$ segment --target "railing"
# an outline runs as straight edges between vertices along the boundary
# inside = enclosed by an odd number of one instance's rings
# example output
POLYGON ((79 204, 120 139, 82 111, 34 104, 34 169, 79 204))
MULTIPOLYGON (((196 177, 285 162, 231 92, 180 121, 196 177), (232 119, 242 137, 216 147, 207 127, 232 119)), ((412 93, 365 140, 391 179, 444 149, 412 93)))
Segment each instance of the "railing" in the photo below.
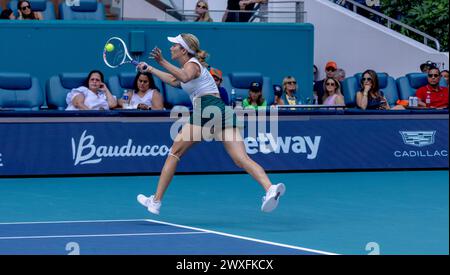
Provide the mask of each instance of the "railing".
MULTIPOLYGON (((306 13, 304 10, 304 0, 292 0, 290 1, 286 1, 268 2, 268 4, 257 4, 254 10, 228 10, 229 13, 233 13, 236 17, 236 21, 241 22, 241 21, 248 22, 279 22, 304 23, 306 20, 306 13), (246 20, 238 20, 244 18, 246 20)), ((181 21, 194 21, 197 17, 195 10, 190 10, 184 9, 175 8, 171 9, 167 9, 165 12, 180 21, 179 17, 173 15, 181 15, 181 21)), ((226 11, 227 10, 215 10, 209 9, 208 11, 210 16, 217 22, 221 22, 226 11)), ((166 20, 171 21, 168 16, 166 20)))
MULTIPOLYGON (((440 45, 439 40, 410 26, 388 16, 369 7, 359 3, 352 0, 339 1, 333 0, 329 0, 332 2, 342 6, 344 3, 349 3, 353 5, 353 12, 357 13, 357 9, 359 8, 364 10, 381 18, 386 20, 387 24, 386 26, 391 30, 393 25, 397 25, 404 29, 408 30, 423 38, 423 44, 428 45, 428 41, 434 42, 436 50, 440 51, 440 45)), ((383 23, 378 22, 381 24, 383 23)))
POLYGON ((299 23, 304 23, 305 21, 306 13, 304 9, 304 0, 295 1, 297 0, 292 0, 290 1, 282 1, 270 2, 270 1, 266 4, 259 4, 256 6, 255 13, 249 21, 254 22, 257 18, 261 22, 269 22, 270 20, 272 23, 274 18, 281 18, 286 19, 286 15, 294 15, 294 22, 299 23), (272 16, 275 14, 280 14, 280 16, 272 16))

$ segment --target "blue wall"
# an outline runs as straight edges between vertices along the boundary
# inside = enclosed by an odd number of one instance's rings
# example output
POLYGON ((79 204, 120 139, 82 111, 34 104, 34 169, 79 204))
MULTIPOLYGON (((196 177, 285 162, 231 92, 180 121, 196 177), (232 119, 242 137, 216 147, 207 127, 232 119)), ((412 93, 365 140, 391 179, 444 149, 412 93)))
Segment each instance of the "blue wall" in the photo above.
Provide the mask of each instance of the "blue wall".
POLYGON ((273 23, 263 24, 215 23, 181 23, 124 21, 54 21, 24 22, 1 20, 0 25, 0 72, 27 72, 40 78, 42 89, 49 77, 62 72, 87 72, 95 68, 102 70, 107 77, 120 71, 131 71, 135 69, 130 65, 117 70, 112 70, 103 65, 102 54, 104 44, 109 37, 116 36, 124 38, 126 42, 130 43, 130 31, 143 31, 145 35, 144 55, 138 56, 144 61, 155 44, 162 49, 165 57, 170 60, 170 44, 165 37, 185 32, 193 33, 201 40, 201 48, 210 53, 209 63, 213 66, 222 69, 224 73, 240 71, 256 71, 273 78, 273 83, 281 83, 284 76, 291 75, 297 78, 302 97, 310 97, 312 89, 313 45, 313 26, 309 24, 279 24, 273 23))
MULTIPOLYGON (((410 115, 406 118, 402 116, 394 117, 373 116, 370 120, 366 116, 350 115, 299 117, 296 121, 290 117, 279 117, 278 135, 270 125, 252 134, 248 124, 244 132, 247 153, 267 171, 307 170, 376 169, 404 169, 433 168, 448 169, 448 115, 441 114, 424 117, 410 115)), ((170 133, 174 120, 166 118, 100 117, 81 118, 67 117, 56 120, 49 118, 35 118, 35 121, 7 118, 7 123, 0 122, 0 176, 93 174, 136 173, 160 172, 172 144, 170 133)), ((177 172, 234 172, 243 171, 236 167, 219 142, 204 142, 191 149, 183 156, 177 172)), ((174 128, 174 134, 179 128, 174 128)))

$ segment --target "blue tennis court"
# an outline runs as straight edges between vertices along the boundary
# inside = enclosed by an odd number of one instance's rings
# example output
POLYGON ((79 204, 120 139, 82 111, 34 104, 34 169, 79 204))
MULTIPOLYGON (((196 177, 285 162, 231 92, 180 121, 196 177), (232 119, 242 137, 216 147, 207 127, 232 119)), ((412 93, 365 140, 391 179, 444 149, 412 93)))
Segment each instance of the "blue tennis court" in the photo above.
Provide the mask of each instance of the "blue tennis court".
POLYGON ((154 191, 157 180, 157 176, 90 177, 66 178, 0 179, 0 254, 70 254, 76 248, 80 254, 184 254, 188 255, 209 254, 234 255, 347 254, 370 254, 375 243, 380 254, 448 254, 449 210, 448 171, 402 171, 396 172, 289 173, 268 175, 274 182, 283 181, 286 185, 287 191, 276 211, 269 214, 260 212, 260 203, 263 190, 247 175, 240 174, 224 175, 176 175, 163 202, 160 216, 153 216, 136 202, 136 195, 142 192, 148 194, 154 191))

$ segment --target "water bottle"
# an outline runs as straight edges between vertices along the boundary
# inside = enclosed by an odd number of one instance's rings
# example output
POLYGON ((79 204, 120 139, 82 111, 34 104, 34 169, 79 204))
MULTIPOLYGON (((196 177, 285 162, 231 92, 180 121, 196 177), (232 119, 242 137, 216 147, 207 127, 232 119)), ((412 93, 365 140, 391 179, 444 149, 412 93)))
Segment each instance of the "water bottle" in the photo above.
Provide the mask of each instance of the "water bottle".
POLYGON ((236 95, 234 87, 231 91, 231 98, 230 103, 233 108, 236 106, 235 103, 236 99, 236 95))
POLYGON ((318 96, 317 93, 314 93, 313 96, 313 105, 318 105, 319 104, 318 100, 318 96))
POLYGON ((124 90, 123 97, 122 95, 123 105, 123 109, 130 109, 129 100, 129 98, 127 90, 124 90))
POLYGON ((425 103, 426 103, 426 107, 429 108, 430 108, 431 102, 431 92, 429 91, 427 91, 425 103))
POLYGON ((236 97, 235 102, 235 107, 238 108, 243 108, 243 101, 242 97, 236 97))

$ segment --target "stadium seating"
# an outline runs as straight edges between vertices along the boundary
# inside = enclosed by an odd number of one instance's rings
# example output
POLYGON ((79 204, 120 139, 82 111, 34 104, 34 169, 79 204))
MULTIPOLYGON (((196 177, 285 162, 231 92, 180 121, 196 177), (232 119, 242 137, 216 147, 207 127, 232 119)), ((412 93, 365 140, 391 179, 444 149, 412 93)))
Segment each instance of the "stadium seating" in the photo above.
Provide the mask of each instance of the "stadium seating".
POLYGON ((260 73, 252 72, 236 72, 228 74, 228 78, 224 77, 223 80, 222 86, 227 89, 228 94, 229 92, 229 97, 231 100, 231 92, 233 88, 235 91, 236 97, 240 97, 243 99, 247 98, 249 89, 252 82, 258 82, 262 84, 262 89, 263 97, 266 99, 267 105, 271 105, 274 101, 274 95, 270 78, 264 76, 260 73))
POLYGON ((192 108, 192 103, 188 93, 183 90, 179 88, 176 88, 166 84, 164 87, 163 97, 164 99, 164 106, 166 109, 170 109, 177 106, 184 106, 190 108, 192 108))
POLYGON ((396 82, 398 87, 400 99, 405 100, 409 98, 409 96, 414 96, 416 92, 417 89, 425 85, 427 85, 428 81, 427 79, 427 75, 423 73, 410 73, 406 75, 397 79, 396 82))
POLYGON ((44 104, 44 97, 37 78, 25 73, 0 73, 0 107, 3 108, 10 109, 9 108, 20 111, 37 110, 44 104))
MULTIPOLYGON (((342 87, 346 106, 351 108, 356 106, 356 94, 361 88, 360 82, 362 77, 362 73, 358 73, 353 76, 346 78, 342 83, 342 87)), ((379 88, 384 94, 387 99, 390 106, 394 106, 399 97, 397 87, 394 78, 390 76, 386 73, 381 72, 377 72, 379 83, 379 88)))
POLYGON ((105 20, 106 16, 105 17, 105 12, 104 5, 96 0, 80 0, 79 5, 74 5, 70 6, 63 2, 59 5, 60 18, 66 20, 105 20))
MULTIPOLYGON (((28 0, 30 3, 33 10, 34 11, 41 12, 44 20, 55 20, 56 18, 55 13, 54 6, 52 2, 47 0, 28 0)), ((18 14, 17 9, 18 0, 12 0, 8 3, 8 7, 14 11, 17 17, 18 14)))
POLYGON ((88 73, 62 73, 55 76, 50 77, 46 84, 46 88, 47 104, 49 109, 54 109, 63 110, 67 107, 66 100, 67 93, 73 89, 84 85, 84 82, 88 75, 88 73))
MULTIPOLYGON (((133 89, 133 82, 136 75, 136 73, 134 72, 128 72, 126 73, 120 73, 117 75, 111 76, 109 79, 109 88, 112 94, 119 98, 122 96, 124 90, 133 89)), ((153 77, 156 86, 163 95, 163 90, 163 85, 162 81, 158 78, 157 77, 153 77)))
MULTIPOLYGON (((409 73, 404 76, 397 79, 396 82, 398 88, 399 94, 399 98, 403 100, 405 100, 409 98, 409 96, 415 96, 416 90, 421 87, 427 85, 428 82, 427 75, 423 73, 409 73)), ((440 86, 446 86, 445 78, 441 78, 440 82, 440 86)))

